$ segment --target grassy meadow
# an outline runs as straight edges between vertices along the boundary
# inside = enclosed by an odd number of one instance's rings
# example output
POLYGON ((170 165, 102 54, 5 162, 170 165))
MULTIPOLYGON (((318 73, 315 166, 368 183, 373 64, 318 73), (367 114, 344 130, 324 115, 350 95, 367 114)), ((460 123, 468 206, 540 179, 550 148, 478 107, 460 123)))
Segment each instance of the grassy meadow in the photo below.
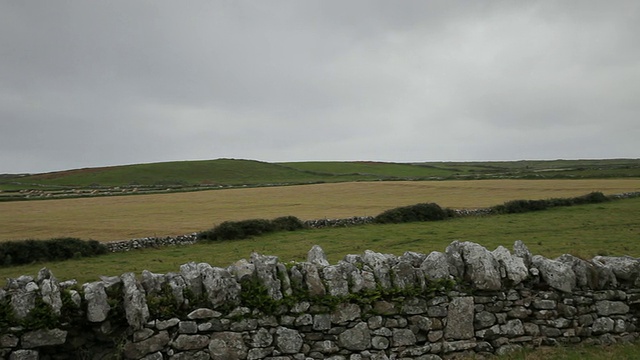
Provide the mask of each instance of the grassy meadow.
POLYGON ((280 216, 292 215, 301 219, 340 218, 355 216, 374 216, 387 209, 424 202, 434 202, 444 207, 461 208, 474 208, 491 206, 515 199, 541 199, 578 196, 594 191, 612 194, 640 190, 640 179, 589 179, 577 180, 562 179, 558 180, 480 180, 458 181, 410 181, 334 183, 288 186, 214 190, 194 192, 35 201, 0 202, 0 240, 45 239, 56 237, 73 237, 106 241, 151 236, 179 235, 208 229, 226 220, 241 220, 255 218, 274 218, 280 216))
POLYGON ((100 275, 117 275, 131 271, 138 273, 145 270, 161 273, 178 271, 181 264, 191 261, 209 263, 213 265, 225 267, 242 258, 248 258, 252 252, 279 256, 282 261, 305 260, 307 251, 315 244, 322 246, 331 262, 336 262, 347 254, 358 254, 367 249, 400 255, 406 251, 428 252, 441 251, 453 240, 475 241, 490 249, 503 245, 510 248, 515 240, 523 240, 533 253, 553 258, 567 252, 585 258, 590 258, 596 255, 628 255, 640 257, 640 225, 637 220, 640 216, 640 197, 597 204, 552 209, 538 212, 481 217, 459 218, 444 221, 415 223, 358 226, 349 228, 332 228, 279 233, 243 240, 202 243, 194 245, 141 250, 53 263, 41 263, 0 269, 0 278, 14 277, 24 274, 35 274, 41 267, 48 267, 60 279, 74 278, 81 282, 97 280, 100 275))

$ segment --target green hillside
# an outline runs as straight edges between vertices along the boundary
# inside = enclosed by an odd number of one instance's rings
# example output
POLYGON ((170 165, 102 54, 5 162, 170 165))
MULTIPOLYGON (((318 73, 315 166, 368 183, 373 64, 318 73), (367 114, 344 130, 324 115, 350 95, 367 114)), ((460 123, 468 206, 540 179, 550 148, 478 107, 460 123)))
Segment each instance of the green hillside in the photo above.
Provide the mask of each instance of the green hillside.
POLYGON ((357 161, 343 162, 294 162, 270 163, 251 160, 227 159, 169 162, 80 169, 40 174, 0 175, 0 201, 67 197, 77 196, 116 195, 132 193, 146 193, 164 191, 188 191, 235 186, 271 186, 328 182, 395 180, 495 179, 510 178, 542 179, 557 178, 605 178, 640 177, 640 159, 581 160, 525 161, 497 162, 437 162, 403 163, 357 161))

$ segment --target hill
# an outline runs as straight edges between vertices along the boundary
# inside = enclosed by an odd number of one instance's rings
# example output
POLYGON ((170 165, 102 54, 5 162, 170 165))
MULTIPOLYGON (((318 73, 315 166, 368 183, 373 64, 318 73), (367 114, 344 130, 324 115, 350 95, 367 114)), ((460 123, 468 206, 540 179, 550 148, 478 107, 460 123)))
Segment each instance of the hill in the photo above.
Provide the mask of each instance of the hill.
POLYGON ((510 178, 523 178, 530 179, 640 177, 640 159, 581 160, 525 161, 501 162, 436 162, 402 163, 356 161, 344 162, 293 162, 271 163, 251 160, 229 159, 170 162, 79 169, 39 174, 4 175, 0 177, 0 201, 106 195, 116 195, 173 191, 193 191, 203 189, 254 186, 274 186, 331 182, 393 180, 497 179, 510 178))

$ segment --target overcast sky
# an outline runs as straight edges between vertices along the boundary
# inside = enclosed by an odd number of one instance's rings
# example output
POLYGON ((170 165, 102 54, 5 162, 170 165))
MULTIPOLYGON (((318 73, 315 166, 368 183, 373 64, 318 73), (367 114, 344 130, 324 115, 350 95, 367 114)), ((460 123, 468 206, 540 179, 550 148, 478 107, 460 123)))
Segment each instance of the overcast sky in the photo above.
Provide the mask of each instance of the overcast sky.
POLYGON ((0 0, 0 173, 37 172, 112 165, 194 159, 239 158, 271 161, 336 160, 427 161, 553 159, 640 157, 640 1, 313 1, 112 1, 26 1, 0 0))

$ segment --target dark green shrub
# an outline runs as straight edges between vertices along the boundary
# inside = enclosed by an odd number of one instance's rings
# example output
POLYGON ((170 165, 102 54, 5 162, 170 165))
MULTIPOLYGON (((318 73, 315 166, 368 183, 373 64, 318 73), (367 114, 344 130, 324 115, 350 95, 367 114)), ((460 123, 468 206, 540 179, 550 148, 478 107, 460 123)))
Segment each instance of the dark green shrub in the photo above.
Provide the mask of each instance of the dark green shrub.
POLYGON ((545 200, 514 200, 506 202, 499 208, 499 212, 512 214, 513 213, 521 213, 533 211, 538 211, 542 210, 547 209, 550 205, 549 201, 545 200))
POLYGON ((109 251, 106 246, 94 240, 86 241, 74 238, 58 238, 47 240, 35 240, 13 241, 0 243, 0 262, 2 262, 2 266, 8 266, 33 263, 33 262, 66 260, 76 257, 86 257, 100 255, 109 251))
POLYGON ((434 221, 448 219, 454 213, 451 211, 445 210, 435 203, 422 203, 414 205, 396 208, 385 211, 374 218, 374 222, 379 223, 399 223, 423 221, 434 221))
POLYGON ((276 232, 277 231, 294 231, 304 229, 305 227, 304 223, 296 217, 292 216, 287 216, 283 217, 279 217, 275 219, 271 220, 276 232))
POLYGON ((601 192, 591 192, 591 193, 581 196, 574 198, 574 203, 577 204, 592 204, 606 202, 610 200, 610 198, 605 195, 601 192))
POLYGON ((199 239, 216 241, 219 240, 228 240, 243 239, 268 233, 280 231, 293 231, 305 228, 304 223, 295 217, 290 216, 276 218, 272 220, 258 219, 254 219, 239 221, 226 221, 217 226, 212 229, 197 234, 199 239))

